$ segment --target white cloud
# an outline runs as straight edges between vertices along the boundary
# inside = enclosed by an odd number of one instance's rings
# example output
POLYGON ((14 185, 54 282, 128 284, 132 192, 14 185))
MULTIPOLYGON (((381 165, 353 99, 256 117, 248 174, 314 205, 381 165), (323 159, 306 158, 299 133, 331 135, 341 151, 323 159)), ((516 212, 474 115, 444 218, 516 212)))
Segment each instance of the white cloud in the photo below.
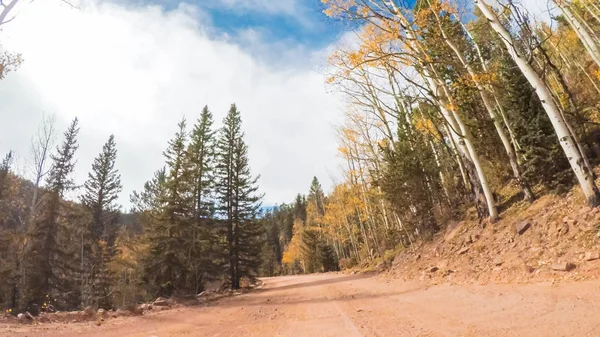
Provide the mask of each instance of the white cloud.
POLYGON ((305 64, 279 62, 277 68, 259 61, 245 50, 229 42, 210 38, 198 18, 202 16, 194 6, 182 4, 175 10, 167 12, 156 6, 134 7, 91 1, 78 10, 50 1, 36 1, 21 11, 20 16, 0 33, 5 48, 23 53, 25 62, 19 70, 0 82, 0 99, 2 103, 0 131, 0 154, 14 148, 21 157, 27 157, 29 141, 43 112, 57 112, 61 131, 73 117, 78 116, 81 123, 80 145, 76 178, 80 184, 85 180, 93 159, 111 132, 115 134, 119 149, 118 165, 125 187, 120 202, 127 205, 130 191, 141 187, 163 163, 162 152, 176 128, 176 123, 184 115, 192 124, 205 104, 209 105, 219 126, 231 103, 236 102, 241 111, 254 174, 261 174, 260 187, 266 194, 266 203, 290 201, 298 191, 305 193, 314 174, 327 185, 330 173, 337 170, 336 145, 333 127, 341 119, 339 99, 326 93, 323 76, 316 71, 325 58, 325 51, 306 55, 305 64), (311 63, 313 71, 305 65, 311 63))

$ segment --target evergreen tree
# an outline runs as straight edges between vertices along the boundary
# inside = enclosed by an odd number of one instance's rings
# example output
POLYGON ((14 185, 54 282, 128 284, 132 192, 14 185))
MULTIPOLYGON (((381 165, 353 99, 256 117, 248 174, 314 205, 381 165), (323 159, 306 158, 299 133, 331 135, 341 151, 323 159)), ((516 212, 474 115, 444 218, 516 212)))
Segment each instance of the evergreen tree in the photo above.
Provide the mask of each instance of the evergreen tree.
POLYGON ((74 155, 78 148, 77 137, 79 130, 78 119, 74 118, 64 135, 64 141, 57 149, 57 153, 51 156, 52 164, 47 183, 47 192, 44 196, 43 208, 34 221, 30 237, 25 248, 25 266, 23 278, 25 283, 23 286, 22 305, 32 311, 38 312, 50 303, 55 302, 61 291, 60 276, 57 266, 59 264, 64 265, 64 261, 57 261, 60 253, 57 243, 61 202, 65 192, 72 190, 75 186, 72 176, 75 165, 74 155))
POLYGON ((258 177, 254 179, 251 175, 248 160, 248 149, 243 139, 243 133, 241 129, 241 116, 234 103, 224 120, 224 124, 218 137, 216 151, 217 155, 215 187, 216 196, 219 203, 218 210, 224 220, 226 229, 227 253, 227 271, 229 275, 232 289, 240 289, 240 281, 242 277, 254 278, 260 265, 260 252, 262 248, 262 228, 256 218, 260 204, 261 197, 256 195, 258 188, 256 184, 258 177))
POLYGON ((85 192, 81 199, 81 203, 85 208, 91 220, 82 233, 82 247, 85 251, 81 257, 82 267, 87 276, 88 286, 88 292, 83 294, 83 302, 87 304, 98 304, 102 307, 108 308, 110 304, 108 300, 110 277, 108 273, 107 266, 113 254, 112 250, 116 236, 116 226, 118 222, 119 207, 115 204, 122 187, 119 174, 115 166, 117 152, 113 134, 105 144, 99 156, 95 158, 92 169, 84 186, 85 192), (84 235, 88 244, 84 245, 84 235), (87 260, 87 266, 83 266, 85 260, 87 260))
POLYGON ((12 152, 9 152, 5 157, 0 164, 0 306, 11 308, 15 306, 17 293, 18 269, 18 253, 14 250, 17 228, 11 224, 11 216, 14 210, 11 199, 16 199, 12 192, 14 184, 10 176, 10 172, 12 161, 12 152))
POLYGON ((178 130, 164 153, 166 159, 167 169, 164 178, 156 180, 162 185, 156 189, 162 191, 158 196, 157 203, 159 207, 155 212, 155 219, 148 231, 149 254, 146 260, 146 277, 154 293, 161 296, 169 296, 176 292, 185 292, 188 284, 188 262, 189 256, 186 250, 186 240, 193 222, 194 208, 194 198, 190 171, 186 148, 187 135, 185 118, 178 125, 178 130))
POLYGON ((213 189, 214 169, 214 144, 213 117, 207 106, 205 106, 199 119, 193 129, 191 135, 191 141, 188 147, 188 156, 191 184, 193 190, 194 208, 194 217, 187 238, 186 247, 188 251, 188 267, 190 271, 190 285, 196 293, 202 291, 204 276, 215 277, 219 268, 221 255, 217 234, 213 225, 214 205, 213 189))
POLYGON ((569 163, 557 139, 551 123, 539 99, 523 74, 519 71, 514 62, 508 55, 502 55, 500 66, 500 79, 506 84, 503 88, 503 103, 507 108, 518 141, 521 145, 520 155, 525 159, 523 166, 526 179, 535 184, 542 184, 553 190, 561 185, 563 191, 572 186, 573 176, 569 163))
POLYGON ((5 190, 7 186, 8 176, 12 162, 12 151, 10 151, 5 157, 0 164, 0 200, 2 200, 4 194, 4 190, 5 190))
POLYGON ((116 202, 118 195, 122 189, 119 173, 115 166, 117 151, 113 135, 112 134, 104 145, 102 152, 96 157, 92 166, 92 171, 88 175, 88 180, 84 183, 85 192, 81 201, 84 206, 89 210, 92 215, 92 221, 90 225, 90 231, 94 240, 102 240, 113 243, 114 237, 115 226, 118 219, 118 213, 119 208, 116 202))
POLYGON ((195 213, 195 220, 198 221, 202 218, 210 217, 213 213, 214 203, 211 198, 213 177, 214 139, 215 132, 212 129, 213 121, 213 117, 207 106, 205 106, 200 117, 191 134, 191 142, 188 148, 191 174, 194 181, 195 213))
POLYGON ((309 191, 308 198, 308 202, 313 204, 317 212, 317 216, 322 216, 325 214, 324 203, 324 193, 322 189, 321 185, 316 176, 314 176, 309 191))

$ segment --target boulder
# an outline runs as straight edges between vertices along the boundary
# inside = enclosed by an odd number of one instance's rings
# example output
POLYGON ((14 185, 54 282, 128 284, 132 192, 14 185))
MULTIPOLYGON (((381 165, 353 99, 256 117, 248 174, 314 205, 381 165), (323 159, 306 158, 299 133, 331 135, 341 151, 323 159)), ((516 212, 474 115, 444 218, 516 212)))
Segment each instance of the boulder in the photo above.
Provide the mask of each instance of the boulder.
POLYGON ((169 306, 170 304, 170 303, 169 299, 162 297, 158 297, 153 303, 153 305, 158 307, 163 306, 169 306))
MULTIPOLYGON (((129 312, 134 315, 141 315, 143 314, 143 310, 138 307, 139 306, 133 305, 129 305, 124 307, 124 310, 129 312)), ((118 315, 118 312, 117 313, 118 315)))
POLYGON ((527 264, 524 264, 524 271, 527 273, 533 273, 535 270, 535 268, 527 264))
POLYGON ((29 323, 33 322, 34 318, 29 312, 25 312, 23 313, 19 313, 17 316, 18 320, 23 323, 29 323))
POLYGON ((83 311, 83 315, 87 317, 92 317, 96 313, 96 309, 92 306, 86 306, 83 311))
POLYGON ((523 221, 516 224, 515 223, 515 228, 518 234, 521 235, 525 232, 530 228, 531 224, 529 221, 523 221))
POLYGON ((153 304, 151 303, 144 303, 139 306, 139 309, 143 311, 153 310, 153 304))
POLYGON ((595 260, 600 259, 600 253, 596 252, 586 252, 584 257, 585 261, 591 261, 595 260))
POLYGON ((561 263, 556 263, 551 265, 550 268, 555 271, 569 271, 575 267, 573 264, 565 262, 561 263))

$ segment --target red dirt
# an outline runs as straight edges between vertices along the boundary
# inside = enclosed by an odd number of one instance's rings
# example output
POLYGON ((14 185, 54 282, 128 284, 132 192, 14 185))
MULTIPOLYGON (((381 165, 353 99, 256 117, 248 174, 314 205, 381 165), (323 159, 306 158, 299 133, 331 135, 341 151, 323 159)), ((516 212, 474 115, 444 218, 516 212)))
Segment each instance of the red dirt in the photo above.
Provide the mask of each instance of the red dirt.
POLYGON ((183 307, 137 317, 125 317, 108 320, 98 327, 93 322, 68 324, 56 323, 33 325, 0 325, 0 336, 58 336, 62 337, 87 336, 123 337, 128 336, 150 337, 183 336, 575 336, 596 336, 600 334, 600 281, 590 281, 553 285, 549 283, 510 285, 430 285, 420 282, 387 281, 382 278, 360 275, 322 274, 316 275, 266 278, 262 288, 250 293, 224 299, 202 307, 183 307))
POLYGON ((418 248, 414 251, 410 249, 403 250, 391 260, 381 263, 379 267, 380 271, 392 266, 386 276, 407 281, 414 280, 430 281, 436 283, 450 282, 455 284, 526 283, 552 282, 560 283, 596 279, 600 279, 600 259, 590 260, 585 254, 600 254, 600 208, 592 209, 583 205, 581 192, 575 189, 564 198, 552 195, 543 196, 531 205, 521 202, 502 213, 500 221, 494 224, 487 224, 484 228, 474 219, 449 224, 444 232, 440 233, 431 241, 417 243, 418 248), (573 269, 568 272, 552 270, 553 264, 568 263, 573 269), (517 224, 530 224, 522 234, 517 233, 517 224))

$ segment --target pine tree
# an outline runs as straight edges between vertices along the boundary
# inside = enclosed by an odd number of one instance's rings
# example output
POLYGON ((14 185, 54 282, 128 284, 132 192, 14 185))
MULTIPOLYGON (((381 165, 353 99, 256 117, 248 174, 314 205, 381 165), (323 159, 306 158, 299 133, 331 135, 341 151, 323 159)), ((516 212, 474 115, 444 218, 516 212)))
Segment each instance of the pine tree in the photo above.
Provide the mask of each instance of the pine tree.
POLYGON ((94 240, 103 240, 111 243, 114 238, 114 226, 116 223, 119 207, 116 203, 118 196, 122 189, 120 175, 115 167, 115 163, 117 154, 116 144, 112 134, 104 145, 102 152, 96 157, 92 166, 92 171, 88 175, 88 180, 84 183, 85 193, 82 197, 81 203, 92 213, 92 221, 90 230, 94 240))
POLYGON ((186 248, 188 252, 188 265, 191 280, 191 286, 196 294, 201 291, 203 286, 204 276, 215 277, 220 264, 218 239, 213 224, 214 206, 213 187, 214 144, 213 117, 206 105, 191 134, 191 141, 188 147, 188 162, 194 202, 194 216, 190 231, 186 237, 186 248))
POLYGON ((324 205, 324 193, 322 189, 321 185, 316 176, 312 180, 308 196, 308 202, 313 204, 317 212, 317 216, 323 216, 325 212, 324 205))
POLYGON ((5 157, 0 164, 0 306, 10 308, 14 307, 16 303, 18 274, 18 251, 15 251, 15 242, 18 237, 17 234, 18 229, 11 222, 12 214, 15 208, 11 201, 18 197, 11 192, 14 190, 14 183, 11 179, 10 173, 12 161, 12 152, 9 152, 5 157))
POLYGON ((242 277, 254 278, 260 265, 260 254, 262 247, 262 228, 256 218, 260 204, 261 196, 256 195, 258 188, 256 184, 258 177, 254 178, 251 176, 248 159, 248 149, 243 139, 244 134, 241 129, 241 120, 240 113, 234 103, 224 120, 224 124, 219 135, 216 148, 217 154, 215 190, 219 204, 218 211, 224 219, 226 229, 227 253, 227 271, 229 275, 232 289, 240 289, 240 281, 242 277))
POLYGON ((72 175, 76 162, 74 158, 75 153, 78 148, 77 137, 79 130, 78 119, 74 118, 64 135, 64 141, 57 149, 57 153, 51 156, 52 164, 47 183, 47 192, 44 196, 43 208, 34 221, 30 237, 25 247, 24 289, 21 301, 23 306, 34 312, 39 312, 52 302, 55 302, 60 292, 60 275, 57 267, 58 257, 60 253, 57 241, 62 198, 66 192, 72 190, 75 186, 72 175))
POLYGON ((6 188, 8 179, 8 176, 12 162, 12 151, 10 151, 5 157, 0 164, 0 200, 2 200, 4 192, 6 188))
POLYGON ((520 154, 525 160, 523 166, 526 179, 535 184, 542 184, 551 189, 559 188, 565 190, 571 187, 573 176, 569 163, 557 140, 549 118, 546 114, 539 99, 523 74, 519 71, 514 62, 508 55, 504 54, 500 59, 500 76, 502 83, 506 84, 503 88, 503 103, 507 108, 510 118, 513 122, 516 137, 521 146, 520 154))
POLYGON ((214 138, 215 133, 212 129, 213 121, 213 117, 207 106, 205 106, 200 117, 191 134, 191 142, 188 148, 190 168, 195 187, 194 191, 195 203, 195 220, 198 221, 202 218, 210 217, 213 213, 214 203, 211 199, 213 176, 214 138))
POLYGON ((166 159, 167 169, 166 173, 160 182, 161 186, 156 188, 160 191, 156 202, 158 207, 154 212, 154 219, 148 231, 149 254, 146 261, 146 276, 154 293, 161 296, 169 296, 177 292, 185 292, 189 283, 188 263, 189 255, 186 249, 187 236, 193 223, 194 209, 194 199, 192 181, 187 158, 186 143, 188 135, 186 129, 186 122, 183 118, 178 125, 178 130, 163 155, 166 159))
POLYGON ((97 304, 107 309, 110 305, 108 298, 110 281, 107 266, 113 254, 112 250, 116 236, 116 228, 119 208, 116 201, 122 189, 119 172, 115 167, 117 152, 113 134, 103 146, 102 151, 92 165, 92 171, 88 175, 88 180, 84 183, 85 193, 81 198, 81 202, 85 208, 91 220, 86 228, 82 232, 82 254, 81 258, 82 268, 87 275, 87 279, 89 283, 88 292, 83 294, 83 302, 87 304, 97 304), (83 266, 86 259, 88 266, 83 266))

